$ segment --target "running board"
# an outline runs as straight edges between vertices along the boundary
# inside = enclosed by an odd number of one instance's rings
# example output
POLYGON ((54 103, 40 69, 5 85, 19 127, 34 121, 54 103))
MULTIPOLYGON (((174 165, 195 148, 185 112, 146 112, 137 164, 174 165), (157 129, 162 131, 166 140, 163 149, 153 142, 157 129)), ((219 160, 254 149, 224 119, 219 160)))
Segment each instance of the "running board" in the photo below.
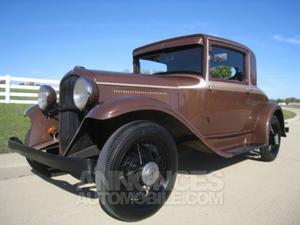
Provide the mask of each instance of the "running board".
POLYGON ((224 152, 229 153, 233 155, 238 155, 246 153, 252 151, 261 147, 263 147, 259 145, 256 145, 252 146, 243 146, 235 148, 230 149, 224 152))

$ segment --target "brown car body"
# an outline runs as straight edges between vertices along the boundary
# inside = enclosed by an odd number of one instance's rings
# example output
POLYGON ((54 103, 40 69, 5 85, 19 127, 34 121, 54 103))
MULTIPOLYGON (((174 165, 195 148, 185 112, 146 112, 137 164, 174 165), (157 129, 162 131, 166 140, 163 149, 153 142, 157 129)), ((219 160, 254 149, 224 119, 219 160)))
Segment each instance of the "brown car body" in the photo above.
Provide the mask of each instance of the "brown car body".
MULTIPOLYGON (((243 45, 223 39, 201 34, 175 38, 158 42, 133 50, 134 73, 120 73, 92 70, 88 70, 82 67, 76 67, 64 76, 63 81, 71 76, 80 77, 86 77, 93 80, 99 91, 97 98, 97 104, 86 112, 79 125, 71 134, 74 135, 64 147, 60 146, 60 154, 66 156, 71 155, 84 149, 78 147, 75 142, 82 141, 86 130, 103 130, 90 144, 103 144, 105 140, 114 129, 131 120, 138 119, 145 119, 157 122, 165 127, 172 135, 178 144, 182 142, 204 152, 214 152, 226 158, 269 144, 269 122, 274 113, 279 118, 282 129, 282 136, 285 136, 283 115, 280 107, 270 102, 264 92, 257 87, 256 63, 254 53, 243 45), (202 76, 187 74, 152 75, 140 74, 137 60, 139 56, 160 50, 181 47, 191 45, 203 45, 203 72, 202 76), (214 44, 234 49, 244 52, 246 57, 245 82, 225 81, 216 80, 211 77, 209 71, 209 48, 214 44)), ((31 118, 32 123, 30 141, 30 146, 41 150, 60 141, 54 139, 47 133, 47 129, 52 126, 60 130, 59 136, 62 131, 59 127, 60 122, 59 116, 52 118, 46 117, 36 105, 25 113, 31 118)))
POLYGON ((197 34, 158 42, 133 50, 134 73, 120 73, 85 69, 81 67, 76 67, 64 76, 60 84, 59 103, 56 102, 56 92, 49 86, 41 86, 39 94, 39 104, 26 110, 25 115, 31 118, 31 127, 23 143, 16 137, 9 138, 9 146, 25 156, 33 169, 48 176, 53 168, 67 172, 83 181, 95 182, 101 207, 110 215, 118 219, 131 222, 146 218, 154 214, 166 201, 174 185, 178 168, 177 145, 184 145, 190 148, 207 153, 214 153, 227 158, 256 149, 260 151, 261 159, 265 161, 273 161, 279 151, 281 136, 287 136, 281 107, 270 102, 264 92, 257 87, 256 65, 254 53, 243 45, 223 39, 201 34, 197 34), (139 64, 145 59, 153 63, 166 62, 167 72, 140 73, 143 67, 139 64), (123 197, 127 198, 127 202, 113 200, 123 197), (212 53, 217 49, 221 49, 221 53, 212 53), (82 99, 86 99, 84 103, 80 103, 82 99))

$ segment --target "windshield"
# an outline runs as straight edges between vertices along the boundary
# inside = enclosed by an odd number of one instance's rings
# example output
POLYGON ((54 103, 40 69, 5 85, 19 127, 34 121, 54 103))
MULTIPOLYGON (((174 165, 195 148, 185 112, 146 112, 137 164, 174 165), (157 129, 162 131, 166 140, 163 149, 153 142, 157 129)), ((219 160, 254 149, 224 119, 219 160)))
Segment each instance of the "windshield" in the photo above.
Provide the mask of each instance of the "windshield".
POLYGON ((202 54, 203 48, 199 45, 195 46, 190 46, 182 48, 167 50, 150 55, 144 56, 139 58, 140 73, 145 74, 157 74, 180 73, 189 73, 202 74, 202 54))

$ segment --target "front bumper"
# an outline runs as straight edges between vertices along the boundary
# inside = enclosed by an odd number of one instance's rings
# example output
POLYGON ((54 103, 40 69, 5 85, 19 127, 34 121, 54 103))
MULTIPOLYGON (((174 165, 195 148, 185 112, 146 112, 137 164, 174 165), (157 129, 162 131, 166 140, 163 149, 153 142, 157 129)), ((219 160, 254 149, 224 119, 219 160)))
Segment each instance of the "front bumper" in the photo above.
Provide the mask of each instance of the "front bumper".
POLYGON ((61 170, 62 171, 67 172, 76 177, 80 179, 85 179, 84 176, 89 175, 94 175, 95 162, 91 159, 84 159, 72 157, 65 157, 58 155, 52 154, 45 152, 29 147, 24 144, 17 137, 13 137, 9 139, 8 144, 9 148, 10 148, 29 159, 36 161, 40 163, 48 166, 52 168, 61 170))

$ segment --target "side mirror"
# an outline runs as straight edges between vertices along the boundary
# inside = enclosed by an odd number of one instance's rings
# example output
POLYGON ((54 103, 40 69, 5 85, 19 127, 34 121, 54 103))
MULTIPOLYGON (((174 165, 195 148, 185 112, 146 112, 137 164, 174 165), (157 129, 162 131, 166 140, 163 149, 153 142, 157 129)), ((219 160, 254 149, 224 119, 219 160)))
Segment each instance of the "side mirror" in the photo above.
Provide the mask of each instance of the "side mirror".
POLYGON ((233 77, 237 74, 237 70, 236 67, 230 66, 230 70, 231 74, 230 72, 231 76, 229 77, 233 77))
POLYGON ((215 54, 213 57, 213 61, 216 62, 222 62, 227 61, 227 53, 218 53, 220 54, 215 54))

